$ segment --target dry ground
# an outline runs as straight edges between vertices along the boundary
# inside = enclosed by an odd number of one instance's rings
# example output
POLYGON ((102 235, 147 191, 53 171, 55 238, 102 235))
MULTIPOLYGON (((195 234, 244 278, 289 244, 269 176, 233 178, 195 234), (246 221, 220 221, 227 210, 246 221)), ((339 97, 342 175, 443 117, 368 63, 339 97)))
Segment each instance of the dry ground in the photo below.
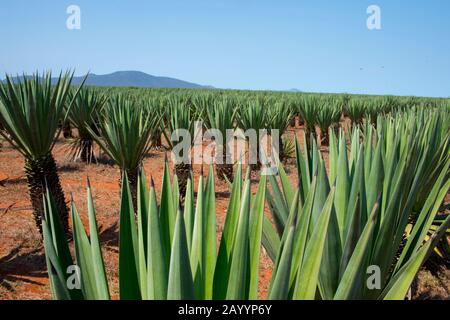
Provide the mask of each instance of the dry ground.
MULTIPOLYGON (((51 299, 42 244, 32 216, 31 205, 28 196, 26 179, 23 170, 23 158, 4 141, 0 151, 0 299, 51 299)), ((113 298, 118 298, 118 226, 119 204, 119 185, 120 171, 116 166, 106 163, 88 165, 70 162, 67 158, 67 148, 62 138, 57 144, 53 153, 57 162, 60 177, 67 201, 72 195, 85 223, 86 221, 86 178, 89 177, 91 181, 98 222, 100 230, 107 273, 113 298)), ((450 270, 445 267, 440 267, 432 272, 424 270, 419 274, 418 289, 415 295, 416 299, 450 299, 450 270)), ((153 151, 145 159, 144 166, 147 176, 153 175, 156 185, 156 191, 160 192, 164 162, 164 151, 153 151)), ((222 231, 229 195, 228 186, 223 182, 216 179, 218 239, 222 231)), ((260 274, 260 298, 266 297, 273 264, 263 250, 260 274)), ((287 164, 287 171, 293 182, 295 181, 293 164, 287 164)), ((194 166, 194 177, 199 178, 200 166, 194 166)), ((291 130, 288 134, 292 137, 295 131, 291 130)), ((256 182, 252 187, 256 193, 256 182)), ((327 150, 323 150, 327 159, 327 150)))

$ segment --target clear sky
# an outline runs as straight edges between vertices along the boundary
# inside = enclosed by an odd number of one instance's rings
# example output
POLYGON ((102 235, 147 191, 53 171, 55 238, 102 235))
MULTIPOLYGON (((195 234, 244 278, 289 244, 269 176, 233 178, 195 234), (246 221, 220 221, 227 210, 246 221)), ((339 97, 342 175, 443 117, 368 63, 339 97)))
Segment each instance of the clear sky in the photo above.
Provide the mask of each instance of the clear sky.
POLYGON ((301 91, 438 96, 450 97, 450 1, 446 0, 283 0, 166 0, 162 1, 142 0, 0 0, 0 79, 7 73, 16 73, 74 68, 79 76, 89 70, 97 75, 122 70, 137 70, 155 75, 175 77, 184 80, 222 88, 287 90, 295 87, 301 91), (73 3, 81 8, 81 30, 67 30, 67 7, 73 3), (368 30, 366 8, 374 3, 381 8, 381 30, 368 30))

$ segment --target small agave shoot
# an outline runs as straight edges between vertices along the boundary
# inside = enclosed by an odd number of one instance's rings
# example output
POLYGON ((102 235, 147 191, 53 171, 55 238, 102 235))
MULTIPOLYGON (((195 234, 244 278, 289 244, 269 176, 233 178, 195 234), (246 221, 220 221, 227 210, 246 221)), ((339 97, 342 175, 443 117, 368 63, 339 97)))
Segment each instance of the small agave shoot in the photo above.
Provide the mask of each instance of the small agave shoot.
POLYGON ((230 152, 227 148, 226 142, 234 138, 227 136, 232 135, 236 125, 236 121, 237 109, 232 101, 228 99, 224 99, 222 100, 216 101, 206 107, 205 110, 204 122, 207 129, 217 130, 220 134, 222 136, 215 140, 216 148, 216 159, 220 163, 216 163, 217 176, 223 180, 233 181, 233 165, 230 152))
POLYGON ((52 155, 52 151, 61 130, 58 126, 60 122, 64 117, 64 110, 67 100, 73 75, 68 73, 61 75, 55 85, 52 85, 51 73, 47 73, 41 77, 37 73, 30 78, 25 76, 17 83, 8 75, 4 84, 0 82, 0 122, 4 129, 0 133, 6 140, 22 154, 25 159, 25 172, 35 220, 37 226, 41 232, 41 223, 44 213, 43 198, 45 185, 55 197, 55 203, 65 231, 68 231, 68 210, 66 206, 64 194, 60 182, 55 161, 52 155))
POLYGON ((71 147, 71 156, 74 161, 81 160, 82 162, 89 163, 96 160, 94 150, 94 139, 88 128, 95 132, 98 136, 99 132, 97 127, 99 122, 99 115, 103 107, 107 101, 107 97, 99 92, 89 88, 83 88, 76 97, 74 91, 71 91, 69 95, 73 103, 68 111, 68 119, 72 125, 78 130, 78 136, 70 143, 71 147))
POLYGON ((99 119, 98 126, 94 127, 87 127, 88 132, 98 144, 121 169, 126 172, 130 183, 131 193, 134 205, 137 203, 137 194, 138 172, 144 158, 151 146, 151 137, 153 133, 159 126, 160 118, 156 117, 148 112, 146 108, 136 103, 134 100, 123 95, 119 95, 111 98, 108 104, 100 114, 99 119))
MULTIPOLYGON (((258 294, 259 266, 266 184, 264 176, 261 180, 256 195, 251 196, 249 174, 242 180, 240 165, 237 170, 235 179, 231 186, 231 195, 222 237, 217 251, 216 244, 216 213, 213 169, 210 168, 206 180, 201 176, 198 183, 197 198, 194 200, 194 185, 192 179, 188 180, 184 211, 179 208, 177 199, 174 199, 176 183, 170 181, 167 163, 164 172, 162 193, 159 206, 153 182, 148 187, 143 171, 139 174, 137 220, 135 217, 126 173, 122 185, 120 220, 119 265, 119 289, 120 299, 128 300, 132 299, 157 300, 199 299, 203 300, 218 299, 256 299, 258 294)), ((46 217, 44 223, 44 242, 46 257, 52 292, 55 299, 106 299, 110 297, 98 235, 98 231, 90 187, 88 185, 88 198, 89 238, 87 235, 75 205, 72 203, 73 234, 76 259, 76 263, 80 269, 80 290, 69 290, 66 285, 68 276, 65 272, 67 266, 73 264, 67 241, 61 234, 59 220, 50 194, 46 194, 46 217)))

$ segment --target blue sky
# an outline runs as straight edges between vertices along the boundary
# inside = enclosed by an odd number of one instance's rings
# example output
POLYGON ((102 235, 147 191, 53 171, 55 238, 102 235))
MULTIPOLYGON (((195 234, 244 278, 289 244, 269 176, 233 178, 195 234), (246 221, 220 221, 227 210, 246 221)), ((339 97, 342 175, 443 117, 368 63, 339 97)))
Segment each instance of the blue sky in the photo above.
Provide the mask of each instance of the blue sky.
POLYGON ((121 70, 139 70, 155 75, 168 76, 221 88, 285 90, 295 88, 303 91, 434 96, 450 97, 450 0, 425 1, 387 0, 287 0, 283 1, 251 0, 173 0, 160 1, 138 0, 52 0, 2 0, 0 4, 0 75, 50 69, 54 72, 74 67, 78 75, 90 70, 98 75, 121 70), (371 31, 366 28, 367 6, 375 4, 381 8, 382 30, 371 31), (66 25, 66 7, 76 3, 81 9, 81 30, 67 30, 66 25))

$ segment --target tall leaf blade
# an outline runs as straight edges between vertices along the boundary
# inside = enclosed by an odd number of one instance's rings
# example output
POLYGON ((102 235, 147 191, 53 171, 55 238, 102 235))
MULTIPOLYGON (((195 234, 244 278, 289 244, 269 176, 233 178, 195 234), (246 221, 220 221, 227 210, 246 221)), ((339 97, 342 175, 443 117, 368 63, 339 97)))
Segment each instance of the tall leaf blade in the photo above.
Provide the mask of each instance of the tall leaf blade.
POLYGON ((77 264, 80 269, 81 275, 81 286, 84 296, 89 300, 94 300, 98 299, 96 284, 95 273, 92 259, 90 243, 80 218, 77 210, 74 204, 72 202, 72 216, 75 253, 76 251, 77 264))
POLYGON ((260 252, 262 233, 263 226, 265 191, 266 193, 266 176, 262 176, 259 185, 257 193, 252 205, 250 216, 249 244, 250 248, 250 259, 249 282, 249 299, 254 300, 258 299, 259 270, 260 252))
POLYGON ((229 276, 229 272, 231 264, 231 256, 237 228, 239 216, 242 187, 242 171, 240 163, 231 187, 231 193, 221 239, 214 276, 214 299, 225 299, 229 276))
POLYGON ((162 234, 160 219, 158 211, 156 194, 154 186, 153 179, 151 179, 151 186, 150 190, 148 214, 147 249, 147 290, 148 288, 147 298, 150 299, 162 300, 167 298, 168 274, 168 266, 166 257, 169 253, 165 252, 165 249, 162 234))
POLYGON ((247 276, 249 261, 249 240, 248 236, 249 224, 250 202, 251 195, 250 192, 250 181, 246 179, 243 186, 244 191, 240 210, 239 219, 236 236, 234 243, 230 270, 230 274, 226 298, 228 300, 240 300, 247 299, 248 295, 247 286, 247 276))
POLYGON ((98 233, 98 229, 92 195, 90 184, 88 179, 88 202, 87 200, 90 234, 91 252, 94 271, 96 284, 97 294, 97 298, 103 300, 109 300, 110 298, 108 284, 105 269, 98 233))
POLYGON ((168 294, 167 298, 170 300, 190 300, 195 299, 194 286, 190 265, 188 248, 186 239, 185 224, 181 210, 179 210, 176 221, 170 261, 168 285, 168 294))
MULTIPOLYGON (((174 206, 173 193, 170 181, 170 175, 167 161, 166 159, 164 170, 162 186, 161 194, 160 207, 160 215, 163 239, 166 252, 170 252, 171 248, 171 243, 173 236, 175 222, 176 210, 174 206)), ((169 259, 169 256, 165 258, 169 259)))
POLYGON ((216 262, 217 249, 216 248, 216 216, 214 178, 214 171, 212 166, 210 166, 206 183, 205 190, 204 208, 205 212, 205 226, 204 235, 205 239, 204 244, 203 258, 204 274, 203 281, 204 279, 204 299, 210 300, 213 296, 213 287, 214 273, 216 262))
POLYGON ((138 271, 137 233, 134 215, 134 212, 128 179, 125 172, 122 182, 121 209, 120 212, 120 231, 119 244, 119 288, 120 298, 124 300, 140 300, 141 296, 138 271))
POLYGON ((305 256, 301 268, 298 273, 296 286, 293 297, 294 299, 307 300, 311 300, 315 298, 319 280, 319 273, 327 235, 328 227, 330 220, 334 198, 335 189, 333 188, 330 193, 315 226, 305 252, 305 256))

